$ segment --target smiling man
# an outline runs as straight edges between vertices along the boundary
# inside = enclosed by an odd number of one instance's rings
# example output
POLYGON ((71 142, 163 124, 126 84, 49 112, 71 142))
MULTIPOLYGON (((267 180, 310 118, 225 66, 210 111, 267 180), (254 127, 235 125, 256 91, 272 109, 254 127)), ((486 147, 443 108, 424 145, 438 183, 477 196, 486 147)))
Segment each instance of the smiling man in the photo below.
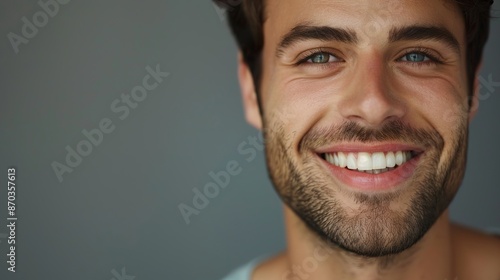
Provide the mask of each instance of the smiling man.
POLYGON ((400 0, 396 1, 346 0, 244 0, 239 6, 228 0, 217 2, 228 7, 229 23, 240 48, 239 63, 239 76, 246 118, 249 123, 264 133, 268 172, 275 188, 285 206, 287 249, 281 254, 261 262, 252 262, 225 279, 433 279, 500 280, 500 239, 450 223, 448 208, 463 178, 466 162, 468 127, 477 107, 477 76, 489 28, 490 0, 400 0))

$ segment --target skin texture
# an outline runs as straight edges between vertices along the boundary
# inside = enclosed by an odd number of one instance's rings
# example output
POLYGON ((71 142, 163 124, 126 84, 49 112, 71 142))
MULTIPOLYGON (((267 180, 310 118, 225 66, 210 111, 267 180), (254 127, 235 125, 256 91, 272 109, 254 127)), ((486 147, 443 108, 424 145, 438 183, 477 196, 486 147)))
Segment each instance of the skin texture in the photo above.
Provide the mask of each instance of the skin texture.
POLYGON ((463 178, 466 160, 468 125, 474 114, 468 107, 465 52, 464 24, 459 8, 446 1, 388 1, 290 0, 284 1, 270 0, 266 2, 262 81, 259 92, 263 107, 260 115, 252 76, 240 56, 239 75, 247 121, 265 133, 268 170, 277 192, 283 200, 288 244, 287 251, 258 267, 252 279, 500 279, 500 243, 494 238, 450 224, 447 209, 463 178), (360 151, 380 144, 408 146, 419 152, 419 159, 397 185, 385 190, 375 191, 355 189, 330 170, 320 155, 325 149, 354 144, 361 145, 360 151), (356 40, 349 42, 316 38, 303 40, 278 48, 283 37, 299 25, 341 28, 355 34, 356 40), (446 29, 458 43, 456 50, 443 40, 433 39, 389 40, 392 31, 414 25, 446 29), (419 56, 417 62, 408 61, 410 54, 419 56))

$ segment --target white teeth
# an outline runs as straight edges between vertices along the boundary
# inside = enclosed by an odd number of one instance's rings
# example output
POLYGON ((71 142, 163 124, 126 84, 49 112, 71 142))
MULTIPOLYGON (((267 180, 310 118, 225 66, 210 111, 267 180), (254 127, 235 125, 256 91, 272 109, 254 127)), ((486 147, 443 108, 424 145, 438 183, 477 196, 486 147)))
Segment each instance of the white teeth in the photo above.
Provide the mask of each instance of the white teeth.
POLYGON ((331 154, 327 154, 329 153, 325 154, 325 158, 328 162, 332 163, 332 159, 333 155, 331 154))
POLYGON ((336 155, 338 155, 339 162, 338 166, 343 168, 347 167, 347 159, 346 155, 342 152, 340 152, 336 155))
POLYGON ((413 158, 411 152, 405 151, 398 151, 396 152, 386 152, 388 153, 381 152, 369 153, 365 152, 353 153, 346 153, 342 152, 334 153, 325 153, 325 160, 332 164, 343 168, 347 167, 348 169, 355 170, 372 174, 378 174, 392 170, 397 166, 399 166, 413 158))
POLYGON ((382 169, 386 168, 387 164, 387 161, 385 156, 383 152, 376 152, 378 153, 373 153, 372 155, 373 169, 382 169))
POLYGON ((357 162, 357 169, 361 171, 368 170, 372 170, 372 158, 370 154, 368 153, 358 153, 357 162))
POLYGON ((347 156, 347 168, 350 169, 354 170, 357 169, 357 163, 356 158, 353 153, 349 153, 347 156))
POLYGON ((396 162, 397 165, 401 165, 402 164, 404 159, 403 158, 403 153, 401 151, 397 151, 399 152, 396 152, 395 156, 396 162))
POLYGON ((385 157, 386 157, 386 166, 390 168, 395 167, 396 163, 396 161, 395 156, 393 152, 389 152, 385 157))

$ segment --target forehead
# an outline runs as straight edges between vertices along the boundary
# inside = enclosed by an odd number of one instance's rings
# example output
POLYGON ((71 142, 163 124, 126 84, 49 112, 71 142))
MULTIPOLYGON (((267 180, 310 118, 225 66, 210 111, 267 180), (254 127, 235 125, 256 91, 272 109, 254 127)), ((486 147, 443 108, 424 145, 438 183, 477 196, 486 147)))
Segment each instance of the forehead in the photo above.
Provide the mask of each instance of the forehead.
POLYGON ((445 28, 455 35, 460 42, 464 42, 465 34, 464 21, 459 6, 452 0, 388 0, 382 1, 370 0, 266 0, 264 31, 265 40, 269 43, 276 42, 285 34, 299 24, 306 23, 313 25, 338 27, 347 28, 368 39, 374 38, 381 39, 385 38, 391 28, 412 25, 436 26, 445 28))

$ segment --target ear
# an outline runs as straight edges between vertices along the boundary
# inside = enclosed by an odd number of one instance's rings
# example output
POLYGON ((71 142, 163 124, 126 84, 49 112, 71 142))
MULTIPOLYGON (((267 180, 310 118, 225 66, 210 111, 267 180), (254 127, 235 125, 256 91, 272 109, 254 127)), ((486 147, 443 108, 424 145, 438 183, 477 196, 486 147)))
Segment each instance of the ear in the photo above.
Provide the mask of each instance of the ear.
POLYGON ((474 79, 473 96, 472 96, 468 119, 470 123, 475 116, 478 110, 479 106, 479 96, 480 90, 479 77, 480 71, 482 68, 482 61, 481 61, 478 66, 475 73, 474 79))
POLYGON ((258 102, 253 79, 251 72, 248 66, 245 62, 241 53, 242 52, 238 52, 238 75, 239 81, 242 97, 243 105, 245 113, 245 117, 248 123, 256 128, 260 130, 262 129, 262 119, 260 114, 258 102))

